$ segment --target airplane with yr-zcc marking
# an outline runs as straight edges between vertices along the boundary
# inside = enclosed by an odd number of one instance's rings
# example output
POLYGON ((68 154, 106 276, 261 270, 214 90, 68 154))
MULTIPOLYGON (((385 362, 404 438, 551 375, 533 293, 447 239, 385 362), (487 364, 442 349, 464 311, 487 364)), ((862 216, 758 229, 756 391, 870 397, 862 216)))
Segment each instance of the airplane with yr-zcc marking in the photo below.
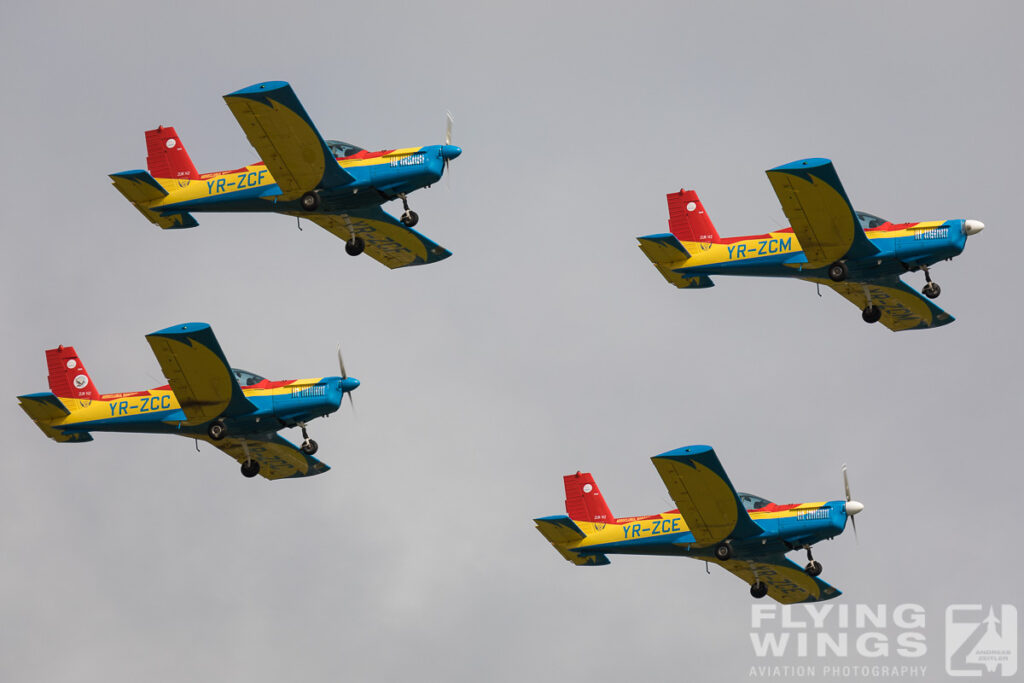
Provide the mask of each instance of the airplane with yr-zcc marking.
POLYGON ((169 384, 154 389, 124 393, 100 394, 73 347, 61 346, 46 351, 50 391, 17 396, 22 408, 48 437, 64 444, 93 441, 92 432, 118 432, 174 434, 209 442, 241 464, 241 473, 248 478, 258 474, 270 480, 317 475, 331 468, 314 457, 319 445, 307 435, 307 422, 337 411, 345 394, 357 389, 360 381, 346 375, 339 350, 338 355, 341 376, 275 381, 230 366, 209 324, 187 323, 160 330, 146 336, 169 384), (299 447, 276 434, 284 427, 300 427, 304 439, 299 447))

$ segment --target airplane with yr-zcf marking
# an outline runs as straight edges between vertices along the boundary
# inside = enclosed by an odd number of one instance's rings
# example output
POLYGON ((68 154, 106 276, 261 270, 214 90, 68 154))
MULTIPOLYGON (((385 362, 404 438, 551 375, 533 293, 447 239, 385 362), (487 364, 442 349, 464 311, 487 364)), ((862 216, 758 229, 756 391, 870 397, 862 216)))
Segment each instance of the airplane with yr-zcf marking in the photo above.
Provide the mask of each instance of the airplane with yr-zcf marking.
POLYGON ((451 143, 451 119, 448 115, 445 144, 370 152, 347 142, 324 140, 287 82, 262 82, 223 96, 262 161, 228 171, 199 173, 173 127, 162 126, 146 132, 148 170, 133 170, 110 174, 114 185, 149 221, 165 229, 197 227, 193 212, 274 212, 308 219, 345 241, 347 254, 355 256, 364 252, 389 268, 434 263, 450 256, 450 252, 411 228, 418 223, 418 215, 409 208, 407 194, 436 183, 462 150, 451 143), (381 209, 382 203, 401 199, 404 209, 400 220, 381 209))
POLYGON ((331 468, 313 456, 319 447, 307 434, 306 423, 339 410, 343 396, 359 387, 359 380, 347 376, 338 351, 341 376, 279 381, 272 381, 246 371, 231 368, 209 324, 187 323, 160 330, 146 336, 169 384, 149 390, 110 394, 99 393, 73 347, 61 346, 46 351, 51 391, 17 396, 22 408, 47 436, 59 442, 81 443, 93 440, 92 432, 120 432, 174 434, 209 442, 239 462, 244 477, 262 476, 270 480, 317 475, 331 468), (277 435, 279 429, 300 426, 304 440, 299 447, 277 435))
POLYGON ((732 275, 795 278, 828 286, 861 309, 864 322, 880 322, 893 331, 939 327, 955 319, 929 300, 940 296, 940 286, 931 280, 930 267, 941 260, 950 260, 962 252, 968 236, 978 234, 985 226, 980 220, 962 219, 897 224, 862 211, 855 211, 829 159, 813 158, 793 162, 766 171, 791 227, 760 235, 720 238, 695 191, 682 190, 668 195, 669 232, 638 237, 640 248, 668 282, 679 288, 695 289, 712 287, 714 275, 732 275), (926 282, 920 295, 899 278, 904 272, 924 271, 926 282))
POLYGON ((778 505, 751 494, 736 492, 713 449, 709 446, 695 445, 670 451, 651 458, 678 509, 659 514, 617 518, 613 516, 591 474, 579 472, 564 477, 566 514, 534 519, 539 531, 567 561, 580 566, 608 565, 610 554, 684 556, 716 564, 749 583, 752 597, 769 596, 783 604, 829 600, 842 592, 818 578, 823 565, 812 557, 811 546, 818 542, 842 534, 848 519, 857 530, 853 519, 865 506, 851 499, 845 465, 843 469, 846 500, 778 505), (806 550, 808 562, 803 569, 785 557, 787 551, 806 550))

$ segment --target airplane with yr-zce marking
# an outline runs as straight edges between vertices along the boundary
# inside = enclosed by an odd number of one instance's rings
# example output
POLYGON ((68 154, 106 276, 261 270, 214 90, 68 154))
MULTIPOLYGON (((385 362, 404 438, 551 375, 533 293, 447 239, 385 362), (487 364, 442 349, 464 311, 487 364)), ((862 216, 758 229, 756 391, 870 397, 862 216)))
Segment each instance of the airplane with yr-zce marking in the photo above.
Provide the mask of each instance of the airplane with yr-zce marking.
POLYGON ((783 604, 820 601, 837 597, 842 592, 818 578, 823 566, 811 554, 812 544, 841 535, 848 519, 855 525, 853 518, 865 506, 851 499, 845 465, 843 469, 846 500, 778 505, 757 496, 736 491, 711 446, 694 445, 670 451, 651 458, 678 509, 659 514, 617 518, 613 516, 591 474, 578 472, 564 477, 566 514, 534 519, 538 529, 565 559, 578 566, 608 565, 610 554, 663 555, 690 557, 718 565, 750 584, 751 595, 757 599, 768 595, 783 604), (785 557, 787 551, 806 550, 808 562, 803 569, 785 557))
POLYGON ((860 211, 855 211, 829 159, 813 158, 793 162, 766 171, 791 227, 759 235, 721 238, 708 216, 696 192, 683 190, 668 195, 669 232, 638 237, 640 248, 668 282, 679 288, 695 289, 713 287, 712 275, 731 275, 795 278, 828 286, 861 309, 864 322, 879 322, 894 331, 937 327, 953 322, 954 318, 928 300, 940 296, 940 286, 931 279, 929 267, 942 260, 950 260, 962 252, 968 236, 978 234, 985 226, 980 220, 962 219, 897 224, 860 211), (899 278, 904 272, 924 271, 926 282, 920 295, 899 278))
POLYGON ((61 346, 46 351, 51 391, 17 396, 21 406, 47 436, 59 442, 81 443, 93 440, 92 432, 121 432, 175 434, 211 443, 240 463, 243 476, 276 479, 312 476, 331 469, 313 456, 319 447, 307 434, 306 422, 337 411, 345 394, 357 389, 360 381, 347 375, 338 352, 341 376, 279 381, 272 381, 246 371, 231 368, 209 324, 187 322, 145 336, 170 384, 148 390, 113 394, 99 394, 73 346, 61 346), (299 447, 277 435, 279 429, 300 426, 304 440, 299 447))
POLYGON ((450 252, 411 228, 418 223, 418 215, 409 208, 407 194, 436 183, 462 150, 451 143, 451 118, 449 114, 445 144, 370 152, 351 144, 335 140, 324 140, 287 82, 262 82, 223 96, 262 161, 229 171, 198 173, 174 128, 162 126, 146 132, 148 170, 133 170, 110 174, 114 185, 149 221, 165 229, 197 227, 193 212, 276 212, 310 220, 346 242, 346 252, 354 256, 364 252, 389 268, 434 263, 450 256, 450 252), (400 220, 385 212, 380 205, 399 198, 405 208, 400 220))

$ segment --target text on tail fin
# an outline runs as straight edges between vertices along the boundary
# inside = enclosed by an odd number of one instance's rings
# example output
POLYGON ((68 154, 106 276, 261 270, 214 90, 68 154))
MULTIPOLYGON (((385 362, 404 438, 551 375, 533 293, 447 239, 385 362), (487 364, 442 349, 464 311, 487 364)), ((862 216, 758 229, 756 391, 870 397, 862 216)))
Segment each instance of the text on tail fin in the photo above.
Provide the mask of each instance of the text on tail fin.
POLYGON ((62 398, 95 399, 100 395, 73 347, 66 347, 60 346, 55 349, 46 350, 46 355, 49 373, 48 379, 50 388, 54 395, 62 398))
POLYGON ((702 242, 719 242, 719 236, 695 191, 680 190, 676 193, 671 193, 667 195, 669 213, 669 231, 681 241, 702 242))
POLYGON ((571 519, 591 522, 606 523, 614 522, 615 518, 611 513, 591 474, 578 472, 572 475, 564 476, 566 498, 565 502, 567 514, 571 519))
POLYGON ((147 166, 149 171, 155 178, 188 179, 198 179, 199 175, 183 144, 177 135, 174 128, 161 126, 156 129, 146 131, 147 157, 147 166))

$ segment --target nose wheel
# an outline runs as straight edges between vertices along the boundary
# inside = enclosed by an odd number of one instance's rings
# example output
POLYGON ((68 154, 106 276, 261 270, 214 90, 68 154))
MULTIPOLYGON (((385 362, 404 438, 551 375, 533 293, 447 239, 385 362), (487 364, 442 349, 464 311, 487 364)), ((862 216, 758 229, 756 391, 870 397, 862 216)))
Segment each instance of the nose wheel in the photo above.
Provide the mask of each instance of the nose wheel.
POLYGON ((312 456, 317 452, 318 448, 317 442, 310 438, 308 435, 305 423, 299 423, 302 432, 303 440, 300 449, 305 455, 312 456))
POLYGON ((808 562, 804 569, 805 573, 812 577, 815 577, 820 575, 822 571, 822 564, 813 559, 809 545, 806 549, 808 562))
POLYGON ((413 227, 419 222, 418 214, 410 209, 409 206, 406 195, 404 193, 397 195, 402 201, 404 211, 400 218, 401 222, 407 227, 413 227))
POLYGON ((767 585, 760 581, 756 581, 751 585, 750 592, 753 597, 759 599, 767 595, 768 590, 767 585))
POLYGON ((940 295, 941 289, 939 285, 931 280, 929 270, 924 268, 926 283, 922 290, 923 294, 930 299, 935 299, 940 295))

